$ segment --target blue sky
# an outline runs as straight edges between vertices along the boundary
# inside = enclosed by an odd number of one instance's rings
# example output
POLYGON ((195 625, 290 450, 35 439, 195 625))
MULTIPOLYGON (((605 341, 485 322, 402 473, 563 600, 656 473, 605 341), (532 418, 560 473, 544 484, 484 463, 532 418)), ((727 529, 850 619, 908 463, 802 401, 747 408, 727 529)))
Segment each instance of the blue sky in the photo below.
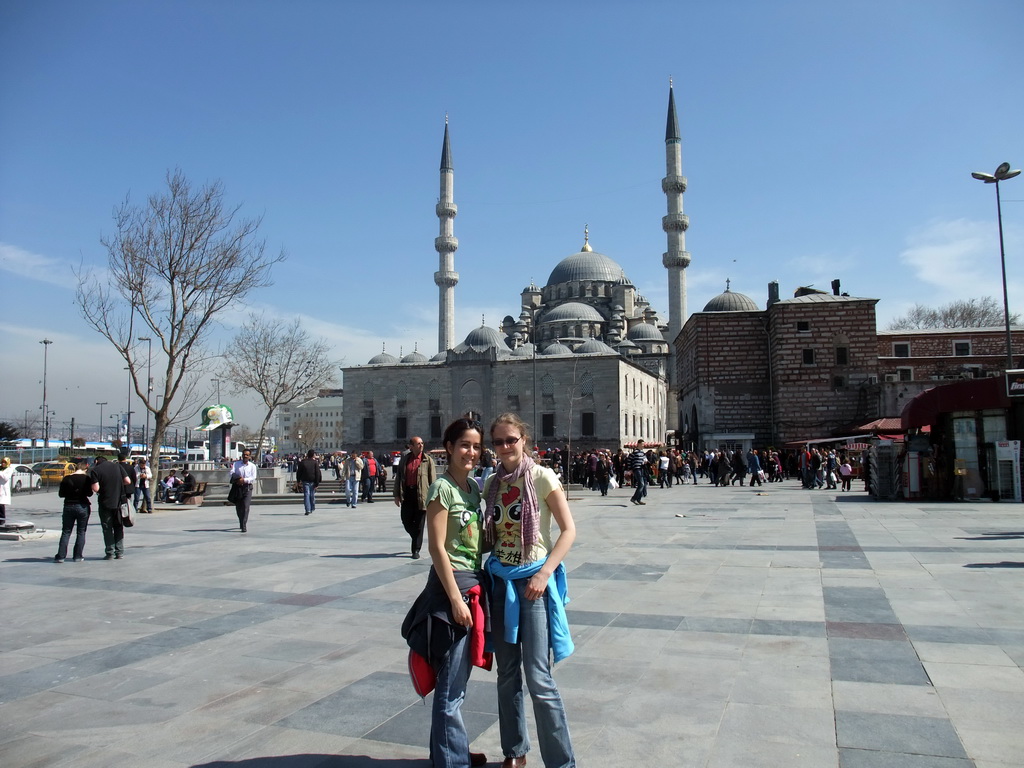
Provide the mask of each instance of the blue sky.
MULTIPOLYGON (((57 423, 96 424, 100 400, 108 413, 125 408, 123 364, 82 320, 73 301, 74 268, 105 265, 100 236, 113 232, 111 210, 129 194, 138 202, 162 188, 167 169, 180 168, 196 183, 219 178, 245 215, 263 215, 262 236, 289 256, 275 271, 275 283, 224 319, 223 340, 253 307, 286 320, 299 315, 310 332, 328 339, 343 364, 363 363, 386 344, 389 352, 437 352, 436 217, 439 160, 445 115, 450 117, 459 239, 456 337, 519 311, 519 293, 532 279, 542 286, 555 264, 580 248, 587 223, 593 248, 615 259, 664 318, 667 314, 662 178, 668 77, 672 75, 682 134, 686 194, 689 308, 695 311, 726 285, 763 303, 768 281, 778 279, 785 295, 801 284, 826 288, 834 277, 853 295, 877 297, 880 326, 912 305, 1001 293, 994 191, 969 177, 972 170, 991 172, 1004 160, 1024 166, 1024 48, 1017 39, 1024 17, 1021 2, 646 2, 94 2, 11 0, 0 6, 0 280, 4 300, 0 419, 18 419, 40 405, 44 337, 49 339, 48 396, 57 423)), ((1024 179, 1002 187, 1011 309, 1024 310, 1024 179)), ((243 422, 256 426, 259 415, 246 398, 224 396, 243 422)))

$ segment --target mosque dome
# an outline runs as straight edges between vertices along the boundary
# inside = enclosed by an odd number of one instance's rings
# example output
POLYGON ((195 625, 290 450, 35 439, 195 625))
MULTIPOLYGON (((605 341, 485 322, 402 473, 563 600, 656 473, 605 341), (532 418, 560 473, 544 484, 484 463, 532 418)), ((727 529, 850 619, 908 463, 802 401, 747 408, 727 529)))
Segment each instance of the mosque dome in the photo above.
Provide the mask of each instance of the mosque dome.
POLYGON ((577 354, 595 354, 614 355, 618 353, 604 342, 592 337, 574 351, 577 354))
POLYGON ((579 302, 569 301, 556 306, 542 315, 540 322, 544 323, 555 322, 574 322, 578 321, 593 322, 604 322, 605 318, 592 306, 579 302))
POLYGON ((516 348, 510 353, 514 357, 522 357, 529 358, 534 355, 534 349, 532 344, 527 342, 516 348))
POLYGON ((439 352, 430 358, 430 362, 447 362, 447 350, 439 352))
POLYGON ((429 362, 428 358, 424 355, 418 352, 418 350, 414 350, 414 352, 408 354, 401 358, 401 363, 406 364, 425 363, 429 362))
POLYGON ((391 365, 396 364, 400 361, 394 356, 383 351, 376 355, 368 361, 367 365, 391 365))
POLYGON ((562 283, 590 280, 617 282, 624 274, 620 265, 606 255, 593 251, 586 245, 584 250, 566 257, 552 271, 548 279, 547 285, 556 285, 562 283))
POLYGON ((508 352, 509 349, 502 336, 496 329, 485 326, 480 326, 469 333, 463 343, 456 348, 456 351, 463 350, 471 348, 477 351, 482 351, 489 348, 495 348, 508 352))
POLYGON ((572 351, 569 347, 559 342, 555 342, 547 346, 543 351, 543 355, 550 356, 571 355, 572 351))
POLYGON ((750 311, 759 311, 757 304, 749 297, 743 294, 732 292, 729 287, 727 282, 727 286, 725 291, 712 299, 704 306, 703 312, 750 311))
POLYGON ((632 341, 652 341, 665 342, 664 337, 656 326, 646 323, 638 323, 628 330, 627 338, 632 341))

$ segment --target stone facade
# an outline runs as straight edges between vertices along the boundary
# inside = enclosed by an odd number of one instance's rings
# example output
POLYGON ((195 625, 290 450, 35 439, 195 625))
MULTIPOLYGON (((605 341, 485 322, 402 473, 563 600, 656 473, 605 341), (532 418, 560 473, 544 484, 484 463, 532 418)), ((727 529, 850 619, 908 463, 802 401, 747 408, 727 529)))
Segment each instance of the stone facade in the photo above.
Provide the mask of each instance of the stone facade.
POLYGON ((336 450, 343 437, 344 399, 342 390, 321 390, 317 397, 306 402, 281 407, 276 412, 278 440, 278 451, 282 453, 295 453, 304 452, 311 448, 321 453, 336 450))

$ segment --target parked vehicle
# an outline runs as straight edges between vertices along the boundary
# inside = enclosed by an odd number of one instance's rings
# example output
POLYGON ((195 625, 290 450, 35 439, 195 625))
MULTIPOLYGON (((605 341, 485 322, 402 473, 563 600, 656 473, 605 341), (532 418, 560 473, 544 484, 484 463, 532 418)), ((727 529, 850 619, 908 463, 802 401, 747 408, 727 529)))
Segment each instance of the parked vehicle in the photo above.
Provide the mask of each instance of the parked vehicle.
POLYGON ((65 476, 73 473, 76 469, 76 464, 63 461, 50 461, 36 464, 30 470, 39 475, 41 482, 47 485, 58 485, 65 476))
POLYGON ((11 478, 11 490, 14 492, 19 492, 23 490, 41 490, 43 481, 42 477, 30 467, 23 465, 15 465, 15 470, 11 478))

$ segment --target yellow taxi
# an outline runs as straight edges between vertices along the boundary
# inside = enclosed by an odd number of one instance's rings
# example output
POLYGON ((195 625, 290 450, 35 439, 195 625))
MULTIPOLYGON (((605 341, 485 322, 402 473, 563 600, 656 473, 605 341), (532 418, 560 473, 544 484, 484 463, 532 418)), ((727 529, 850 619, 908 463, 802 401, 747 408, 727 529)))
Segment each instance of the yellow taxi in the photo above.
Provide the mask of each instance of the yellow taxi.
POLYGON ((75 472, 76 468, 75 464, 62 461, 52 461, 50 462, 45 462, 35 468, 45 485, 58 485, 64 477, 75 472))

